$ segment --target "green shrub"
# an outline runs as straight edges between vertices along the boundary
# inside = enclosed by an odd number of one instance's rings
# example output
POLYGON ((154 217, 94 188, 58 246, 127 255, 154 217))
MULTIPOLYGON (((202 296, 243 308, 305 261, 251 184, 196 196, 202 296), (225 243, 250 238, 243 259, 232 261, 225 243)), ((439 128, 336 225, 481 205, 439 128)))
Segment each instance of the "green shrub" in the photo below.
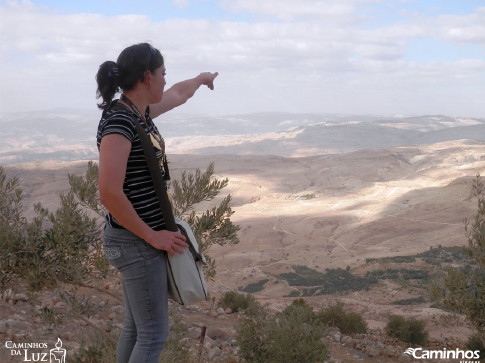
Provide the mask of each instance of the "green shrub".
POLYGON ((91 335, 87 341, 83 339, 81 342, 81 346, 78 352, 77 352, 71 357, 69 357, 69 361, 75 363, 112 363, 115 361, 116 351, 116 345, 111 341, 101 334, 96 333, 91 335))
POLYGON ((108 271, 108 263, 102 254, 100 233, 97 219, 91 217, 83 208, 77 196, 77 190, 73 187, 69 192, 60 195, 60 205, 56 211, 51 213, 38 202, 34 207, 37 216, 29 221, 24 215, 23 201, 24 197, 23 191, 19 188, 19 178, 7 179, 4 170, 0 166, 0 236, 0 269, 2 273, 0 277, 0 285, 5 285, 15 277, 23 279, 31 289, 36 290, 54 286, 60 281, 75 283, 84 283, 105 277, 108 271))
POLYGON ((237 292, 233 291, 229 291, 224 294, 219 301, 218 305, 224 308, 224 309, 229 308, 234 312, 236 312, 248 309, 252 305, 256 303, 255 299, 252 295, 248 294, 241 294, 237 292))
POLYGON ((239 289, 240 291, 250 293, 254 293, 263 290, 263 285, 269 281, 268 279, 262 279, 257 282, 249 284, 244 287, 239 289))
POLYGON ((400 269, 389 269, 385 270, 377 270, 369 272, 365 275, 368 277, 371 277, 379 279, 390 279, 394 280, 398 279, 411 280, 417 279, 421 280, 425 280, 429 278, 429 272, 424 270, 400 269))
POLYGON ((420 297, 414 298, 405 299, 399 300, 392 302, 393 305, 405 305, 420 304, 426 302, 425 298, 421 296, 420 297))
POLYGON ((312 310, 314 309, 309 305, 308 304, 305 299, 301 298, 299 298, 294 300, 293 299, 292 305, 301 306, 306 307, 312 310))
POLYGON ((237 342, 239 346, 241 358, 248 362, 274 363, 311 362, 324 362, 329 356, 326 346, 322 341, 325 326, 320 323, 310 307, 293 304, 289 306, 281 313, 271 316, 264 307, 257 303, 247 310, 238 327, 237 342))
POLYGON ((428 340, 428 332, 424 330, 425 324, 424 322, 413 318, 407 319, 401 316, 397 315, 392 315, 389 320, 385 328, 385 331, 388 336, 396 338, 404 342, 415 345, 425 346, 428 340))
POLYGON ((466 348, 473 351, 477 351, 476 350, 480 351, 480 359, 485 359, 485 344, 484 337, 482 336, 478 333, 471 335, 468 339, 466 343, 466 348))
POLYGON ((317 314, 318 319, 322 322, 330 326, 334 326, 339 328, 340 332, 344 334, 350 334, 367 333, 367 324, 361 315, 354 313, 346 313, 343 309, 343 304, 339 303, 317 314))
POLYGON ((187 363, 191 362, 191 357, 189 349, 184 344, 184 340, 189 337, 189 332, 187 327, 182 320, 181 314, 177 312, 173 306, 169 308, 170 322, 170 333, 169 335, 163 351, 160 357, 159 363, 170 363, 174 362, 181 363, 187 363))
POLYGON ((485 187, 479 174, 477 174, 473 187, 475 196, 477 199, 477 212, 472 220, 465 219, 465 235, 467 239, 467 245, 462 251, 467 255, 471 263, 467 263, 466 268, 449 268, 444 279, 439 286, 435 287, 435 296, 441 299, 445 306, 454 311, 465 315, 477 330, 483 333, 485 329, 485 311, 484 306, 485 284, 485 187))
POLYGON ((323 273, 301 265, 294 265, 293 268, 294 272, 280 274, 279 278, 286 280, 290 286, 306 286, 312 288, 303 289, 302 294, 305 296, 312 296, 337 293, 340 292, 357 291, 365 289, 371 285, 377 283, 377 279, 371 276, 361 277, 353 275, 350 271, 344 270, 339 268, 335 269, 328 269, 323 273))

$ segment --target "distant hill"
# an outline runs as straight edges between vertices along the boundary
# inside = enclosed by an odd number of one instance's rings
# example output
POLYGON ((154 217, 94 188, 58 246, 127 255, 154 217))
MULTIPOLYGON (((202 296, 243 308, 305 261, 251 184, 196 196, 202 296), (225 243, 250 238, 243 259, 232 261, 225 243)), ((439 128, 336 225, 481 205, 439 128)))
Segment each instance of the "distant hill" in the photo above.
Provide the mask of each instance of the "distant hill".
MULTIPOLYGON (((207 116, 168 114, 154 120, 167 142, 169 153, 258 155, 301 156, 347 152, 380 147, 429 144, 438 142, 465 139, 485 142, 485 119, 456 118, 439 115, 410 117, 351 116, 343 115, 268 112, 241 115, 207 116)), ((50 112, 0 113, 0 165, 42 160, 70 161, 96 159, 98 155, 95 136, 100 113, 96 112, 58 110, 50 112)))

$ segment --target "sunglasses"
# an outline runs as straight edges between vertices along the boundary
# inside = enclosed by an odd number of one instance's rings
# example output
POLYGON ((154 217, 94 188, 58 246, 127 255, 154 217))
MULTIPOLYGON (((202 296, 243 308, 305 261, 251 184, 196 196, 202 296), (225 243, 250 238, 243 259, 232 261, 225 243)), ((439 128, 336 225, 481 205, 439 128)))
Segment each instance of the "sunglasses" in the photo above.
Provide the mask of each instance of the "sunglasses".
POLYGON ((149 52, 148 55, 148 66, 149 66, 153 55, 157 52, 156 51, 151 44, 147 43, 144 43, 147 45, 148 51, 149 52))

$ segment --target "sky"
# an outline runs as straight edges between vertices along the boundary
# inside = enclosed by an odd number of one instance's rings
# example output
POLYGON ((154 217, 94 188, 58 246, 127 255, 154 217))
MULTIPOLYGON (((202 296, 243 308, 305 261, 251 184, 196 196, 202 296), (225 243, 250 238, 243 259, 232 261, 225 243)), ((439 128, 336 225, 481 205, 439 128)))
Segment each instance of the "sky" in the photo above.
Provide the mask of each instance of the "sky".
POLYGON ((214 92, 202 87, 190 101, 173 112, 221 115, 261 112, 328 113, 370 115, 424 115, 439 114, 458 117, 485 117, 485 2, 480 0, 159 0, 0 0, 0 113, 61 109, 96 110, 96 85, 94 77, 100 64, 107 60, 115 60, 124 48, 135 43, 149 42, 165 56, 167 87, 205 71, 219 71, 214 92))

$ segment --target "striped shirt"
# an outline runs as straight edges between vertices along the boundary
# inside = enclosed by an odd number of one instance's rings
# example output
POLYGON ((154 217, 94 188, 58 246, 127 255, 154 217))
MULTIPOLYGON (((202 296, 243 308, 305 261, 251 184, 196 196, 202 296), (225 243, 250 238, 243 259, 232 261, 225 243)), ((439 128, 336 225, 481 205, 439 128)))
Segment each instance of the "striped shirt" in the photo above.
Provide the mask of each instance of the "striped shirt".
MULTIPOLYGON (((145 157, 145 155, 134 123, 132 117, 134 117, 131 112, 115 100, 108 109, 103 112, 98 128, 97 135, 97 145, 99 150, 102 138, 107 135, 115 134, 119 134, 127 138, 132 144, 130 153, 128 158, 125 179, 123 185, 123 190, 129 201, 130 201, 139 217, 153 229, 158 230, 166 229, 163 216, 145 157)), ((146 122, 137 116, 138 120, 147 133, 156 135, 161 139, 159 131, 149 116, 149 110, 148 107, 145 113, 146 122)), ((106 224, 114 228, 124 228, 109 212, 106 217, 106 224)), ((162 156, 158 149, 157 156, 162 156)))

